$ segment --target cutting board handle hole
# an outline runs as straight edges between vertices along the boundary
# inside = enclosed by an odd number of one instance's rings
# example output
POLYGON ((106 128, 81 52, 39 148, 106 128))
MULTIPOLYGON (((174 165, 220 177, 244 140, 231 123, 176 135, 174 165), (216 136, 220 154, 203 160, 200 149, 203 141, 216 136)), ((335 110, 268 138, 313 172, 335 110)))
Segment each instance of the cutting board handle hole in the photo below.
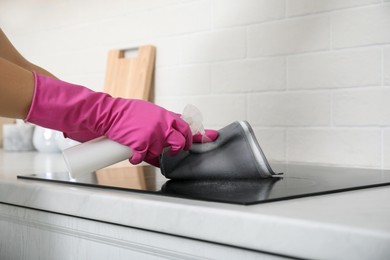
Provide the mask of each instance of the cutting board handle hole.
POLYGON ((123 51, 123 58, 134 58, 138 56, 138 48, 132 48, 124 50, 123 51))

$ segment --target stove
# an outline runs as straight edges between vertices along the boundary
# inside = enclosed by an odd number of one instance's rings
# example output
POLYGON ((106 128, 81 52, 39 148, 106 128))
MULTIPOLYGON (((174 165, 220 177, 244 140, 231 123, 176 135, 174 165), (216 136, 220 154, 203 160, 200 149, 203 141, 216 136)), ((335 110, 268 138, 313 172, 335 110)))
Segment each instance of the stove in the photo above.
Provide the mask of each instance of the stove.
POLYGON ((135 166, 119 168, 107 168, 91 173, 85 174, 75 179, 67 172, 48 172, 41 174, 22 175, 16 176, 20 179, 27 179, 33 181, 44 181, 70 185, 78 185, 99 188, 121 190, 131 192, 138 192, 163 196, 168 196, 196 200, 219 202, 235 204, 250 205, 303 197, 319 195, 380 186, 390 185, 390 170, 386 170, 316 166, 305 165, 273 164, 272 166, 275 172, 282 172, 284 174, 265 179, 204 180, 200 181, 186 180, 168 180, 161 174, 159 169, 152 166, 135 166))

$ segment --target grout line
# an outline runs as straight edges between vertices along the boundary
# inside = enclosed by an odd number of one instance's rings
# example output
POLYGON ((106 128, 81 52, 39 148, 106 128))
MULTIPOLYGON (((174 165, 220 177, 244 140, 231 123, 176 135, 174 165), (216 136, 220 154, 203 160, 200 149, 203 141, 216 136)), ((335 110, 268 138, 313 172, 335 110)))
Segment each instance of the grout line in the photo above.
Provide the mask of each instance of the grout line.
POLYGON ((248 120, 249 122, 249 117, 248 113, 249 109, 248 94, 246 94, 244 98, 245 106, 244 105, 244 110, 245 120, 248 120))
POLYGON ((248 59, 249 43, 249 34, 247 26, 245 29, 245 40, 244 38, 245 45, 244 43, 245 48, 244 59, 246 60, 248 59))
POLYGON ((385 49, 383 46, 381 49, 381 86, 384 87, 385 85, 385 67, 384 69, 385 65, 385 49))
POLYGON ((288 0, 285 0, 284 5, 284 19, 288 18, 288 8, 289 4, 288 6, 288 0))
MULTIPOLYGON (((319 54, 338 53, 352 51, 350 52, 357 51, 363 51, 367 50, 376 49, 379 47, 384 46, 386 47, 390 43, 385 43, 383 44, 374 44, 358 46, 347 47, 339 48, 335 48, 327 49, 317 50, 311 51, 307 51, 291 53, 287 53, 288 55, 295 56, 303 56, 307 55, 307 56, 319 54)), ((284 54, 277 54, 279 55, 275 55, 259 56, 262 57, 267 57, 280 56, 284 54)))
POLYGON ((215 26, 215 1, 211 1, 210 8, 210 20, 211 18, 210 23, 211 31, 215 31, 216 27, 215 26))
POLYGON ((384 5, 382 3, 378 2, 379 3, 374 3, 366 4, 351 6, 336 8, 329 10, 325 10, 306 13, 290 16, 287 18, 297 18, 307 16, 312 16, 324 14, 329 13, 338 13, 351 10, 353 11, 356 10, 367 8, 384 5))
POLYGON ((287 92, 290 91, 290 85, 288 69, 289 67, 289 57, 287 54, 284 58, 285 72, 285 86, 284 90, 287 92))
POLYGON ((284 159, 285 163, 288 163, 289 161, 288 147, 289 143, 288 128, 286 127, 284 127, 284 150, 285 156, 284 154, 285 158, 284 159))
POLYGON ((332 51, 334 50, 333 45, 333 22, 332 15, 330 12, 329 17, 329 50, 332 51))
POLYGON ((384 132, 384 127, 382 127, 381 130, 381 169, 384 169, 385 165, 384 160, 385 160, 384 156, 385 158, 385 150, 384 145, 385 139, 384 134, 385 130, 384 132))
POLYGON ((214 73, 214 68, 213 70, 214 66, 213 63, 209 63, 208 65, 209 77, 209 88, 208 95, 212 95, 214 92, 215 86, 214 88, 213 80, 215 76, 214 73))
POLYGON ((248 57, 248 59, 261 59, 274 58, 288 56, 294 57, 297 56, 308 56, 312 55, 329 54, 344 52, 364 51, 367 50, 374 49, 378 49, 378 47, 385 47, 389 46, 389 43, 376 43, 378 44, 373 44, 357 46, 345 47, 339 48, 335 48, 332 46, 327 48, 323 48, 316 50, 299 51, 295 52, 289 52, 281 53, 269 54, 253 56, 248 57))
POLYGON ((330 90, 330 102, 329 107, 330 105, 329 110, 330 114, 329 117, 330 123, 329 121, 329 125, 332 129, 334 126, 334 110, 333 112, 334 106, 334 91, 332 90, 330 90))

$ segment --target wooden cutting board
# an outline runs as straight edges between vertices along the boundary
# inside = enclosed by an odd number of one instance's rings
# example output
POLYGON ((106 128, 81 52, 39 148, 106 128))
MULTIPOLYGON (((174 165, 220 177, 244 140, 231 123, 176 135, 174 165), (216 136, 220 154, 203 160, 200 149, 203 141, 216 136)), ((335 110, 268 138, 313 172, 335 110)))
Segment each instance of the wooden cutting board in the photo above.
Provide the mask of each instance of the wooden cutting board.
POLYGON ((132 49, 124 50, 113 50, 109 52, 108 57, 106 71, 106 75, 104 87, 104 91, 115 97, 131 98, 136 99, 150 100, 154 67, 155 61, 156 50, 154 46, 147 45, 132 49))
MULTIPOLYGON (((131 99, 141 99, 151 101, 151 95, 153 75, 155 63, 156 50, 154 46, 141 46, 137 48, 126 50, 113 50, 108 53, 108 57, 105 77, 104 92, 108 93, 114 97, 119 97, 131 99)), ((148 184, 145 180, 145 176, 140 172, 141 168, 133 166, 127 161, 103 169, 96 172, 98 183, 111 186, 130 187, 134 187, 145 188, 148 184), (131 178, 128 177, 130 173, 131 178)), ((148 183, 156 181, 149 178, 148 183)))

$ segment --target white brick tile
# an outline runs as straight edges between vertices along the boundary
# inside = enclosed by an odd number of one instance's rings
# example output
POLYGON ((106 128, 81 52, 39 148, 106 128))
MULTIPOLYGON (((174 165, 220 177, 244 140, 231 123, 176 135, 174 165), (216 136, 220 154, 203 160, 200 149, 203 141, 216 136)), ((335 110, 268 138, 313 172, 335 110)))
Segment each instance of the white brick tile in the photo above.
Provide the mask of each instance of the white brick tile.
POLYGON ((293 16, 319 12, 328 11, 357 6, 368 4, 377 3, 381 0, 314 0, 316 1, 310 0, 287 0, 287 12, 288 16, 293 16))
MULTIPOLYGON (((73 25, 86 21, 85 19, 87 15, 95 12, 91 10, 87 13, 80 14, 79 9, 81 2, 77 3, 70 1, 54 1, 50 4, 42 3, 40 4, 35 2, 39 9, 39 15, 34 16, 34 21, 30 21, 35 23, 44 30, 48 30, 66 26, 73 25)), ((31 24, 28 22, 29 26, 31 29, 31 24)), ((116 4, 112 5, 115 6, 116 4)), ((115 9, 115 7, 112 8, 115 9)))
POLYGON ((81 85, 86 87, 95 91, 103 91, 104 79, 104 75, 102 74, 74 74, 72 75, 64 75, 64 77, 62 77, 62 80, 75 84, 81 85))
POLYGON ((175 4, 179 1, 177 0, 151 0, 153 1, 147 0, 126 0, 126 12, 129 13, 140 12, 152 9, 160 8, 175 4))
POLYGON ((54 30, 50 31, 48 41, 42 42, 43 45, 55 52, 62 52, 65 50, 86 50, 100 48, 105 48, 108 50, 121 43, 122 46, 130 46, 136 42, 143 40, 150 37, 150 18, 146 12, 129 16, 121 16, 117 18, 98 21, 91 23, 81 23, 74 26, 65 27, 60 30, 54 30))
POLYGON ((384 84, 386 85, 390 85, 390 47, 386 48, 385 47, 384 54, 384 84))
POLYGON ((73 26, 65 27, 60 30, 53 30, 45 36, 43 32, 42 34, 45 40, 41 40, 41 45, 50 52, 57 53, 63 53, 67 51, 84 50, 102 48, 110 49, 114 45, 121 42, 126 42, 130 44, 135 41, 146 37, 148 32, 147 27, 146 17, 142 15, 138 16, 135 16, 130 19, 129 17, 122 17, 115 19, 104 20, 94 23, 84 23, 73 26), (144 29, 140 28, 141 24, 144 29))
POLYGON ((141 13, 127 14, 123 17, 118 18, 112 22, 112 26, 110 23, 107 27, 104 27, 105 31, 105 37, 112 37, 115 39, 110 41, 114 43, 122 41, 122 42, 126 42, 130 44, 135 41, 142 39, 149 38, 152 36, 152 31, 151 14, 148 12, 139 12, 141 13), (113 35, 110 35, 111 31, 113 35))
POLYGON ((383 135, 384 140, 383 141, 383 167, 387 169, 390 169, 390 129, 385 129, 383 135))
POLYGON ((202 65, 200 66, 190 66, 170 68, 164 68, 156 70, 156 74, 155 91, 156 95, 161 96, 169 96, 192 95, 205 95, 210 93, 211 74, 209 65, 202 65))
MULTIPOLYGON (((73 31, 68 28, 76 28, 76 26, 70 26, 72 27, 67 27, 60 30, 53 30, 49 33, 39 32, 36 37, 31 37, 31 41, 27 45, 27 48, 30 44, 30 48, 36 51, 38 56, 43 54, 46 55, 63 53, 65 51, 72 51, 78 47, 83 46, 84 42, 82 37, 77 38, 77 30, 73 31), (79 41, 79 44, 76 42, 79 41)), ((23 47, 23 43, 22 45, 15 43, 18 48, 23 47)), ((23 54, 25 55, 29 55, 29 51, 23 54)))
POLYGON ((302 125, 315 126, 328 125, 330 118, 330 96, 329 92, 304 93, 304 92, 283 92, 279 93, 271 93, 253 94, 248 96, 248 120, 255 125, 262 126, 304 126, 302 125))
POLYGON ((267 159, 271 161, 285 161, 285 130, 278 128, 267 129, 261 128, 254 128, 255 135, 267 159))
POLYGON ((389 43, 390 41, 390 4, 361 8, 354 10, 348 10, 342 11, 332 14, 331 18, 332 36, 332 47, 339 48, 374 44, 389 43))
POLYGON ((151 42, 156 48, 156 67, 169 66, 176 65, 180 64, 181 56, 179 49, 180 51, 180 42, 178 37, 170 37, 166 38, 161 38, 151 42))
POLYGON ((12 43, 24 57, 33 62, 40 59, 42 55, 52 55, 53 53, 51 48, 47 44, 47 40, 51 34, 48 33, 34 32, 18 34, 9 33, 6 27, 2 29, 12 43), (26 41, 27 38, 30 41, 26 41))
POLYGON ((344 126, 349 126, 353 125, 362 126, 370 126, 375 125, 390 126, 390 87, 383 88, 379 88, 359 90, 338 91, 334 93, 333 110, 333 119, 335 125, 344 126))
POLYGON ((156 96, 156 103, 170 110, 181 113, 187 104, 193 104, 202 112, 204 120, 204 126, 206 127, 219 128, 227 125, 237 120, 245 120, 245 95, 222 95, 214 96, 208 95, 210 96, 194 96, 172 97, 164 97, 156 96))
POLYGON ((381 81, 381 49, 368 49, 370 50, 346 51, 331 52, 318 54, 302 55, 292 56, 288 58, 288 87, 292 89, 334 88, 343 87, 351 87, 373 85, 378 85, 381 81))
POLYGON ((78 74, 105 73, 107 58, 108 50, 92 50, 90 51, 75 52, 71 52, 64 54, 53 55, 47 56, 40 56, 40 59, 34 60, 35 63, 38 64, 59 77, 58 73, 62 75, 78 74))
MULTIPOLYGON (((191 2, 198 1, 200 0, 177 0, 179 4, 180 3, 186 3, 191 2)), ((161 0, 163 1, 165 0, 161 0)))
POLYGON ((380 130, 362 129, 347 129, 344 128, 340 129, 287 129, 287 160, 290 162, 305 162, 344 165, 367 167, 380 167, 381 161, 381 134, 380 130))
POLYGON ((241 61, 220 63, 213 65, 212 72, 212 86, 213 92, 219 93, 222 92, 246 92, 268 90, 279 90, 285 88, 285 63, 283 58, 274 58, 270 59, 248 60, 241 61))
MULTIPOLYGON (((105 1, 107 0, 82 0, 84 1, 71 0, 72 3, 76 10, 79 14, 79 20, 82 22, 87 22, 96 21, 113 17, 117 17, 125 14, 125 0, 105 1)), ((59 11, 55 13, 61 13, 61 9, 59 11)), ((46 5, 49 6, 51 5, 46 5)))
POLYGON ((151 29, 151 33, 156 36, 160 36, 193 32, 209 30, 211 27, 211 2, 203 0, 197 2, 181 5, 175 5, 164 8, 162 8, 151 11, 150 16, 152 26, 151 29))
POLYGON ((40 25, 39 19, 40 15, 40 6, 34 1, 27 1, 23 2, 15 1, 0 1, 1 6, 0 11, 0 23, 3 31, 4 31, 9 35, 8 31, 12 32, 27 33, 31 31, 38 31, 42 29, 40 25))
POLYGON ((248 28, 248 55, 251 57, 284 54, 328 49, 329 45, 329 18, 326 16, 318 16, 320 17, 297 19, 264 24, 248 28))
POLYGON ((213 9, 214 23, 214 27, 227 27, 239 25, 255 23, 278 19, 284 17, 284 0, 275 0, 271 1, 265 0, 245 0, 245 4, 241 1, 231 0, 215 0, 213 9))
POLYGON ((202 62, 219 61, 243 58, 245 55, 246 47, 245 42, 245 29, 234 29, 230 30, 226 30, 199 34, 182 38, 182 53, 183 63, 193 63, 202 62))

